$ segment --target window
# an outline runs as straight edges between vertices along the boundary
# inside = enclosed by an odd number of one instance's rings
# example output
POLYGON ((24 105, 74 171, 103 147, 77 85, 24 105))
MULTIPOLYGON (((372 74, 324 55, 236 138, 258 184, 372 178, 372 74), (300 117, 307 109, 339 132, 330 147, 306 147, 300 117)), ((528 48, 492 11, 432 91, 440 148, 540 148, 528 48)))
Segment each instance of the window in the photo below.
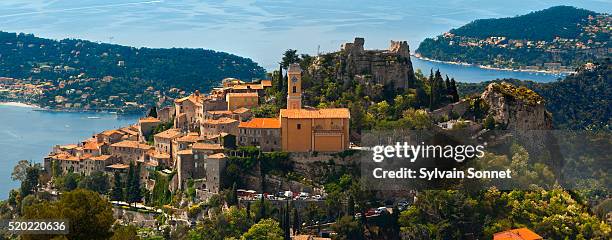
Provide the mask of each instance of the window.
POLYGON ((301 129, 301 124, 297 124, 297 128, 298 130, 301 129))
POLYGON ((295 93, 297 92, 297 87, 295 86, 293 86, 292 92, 295 93))

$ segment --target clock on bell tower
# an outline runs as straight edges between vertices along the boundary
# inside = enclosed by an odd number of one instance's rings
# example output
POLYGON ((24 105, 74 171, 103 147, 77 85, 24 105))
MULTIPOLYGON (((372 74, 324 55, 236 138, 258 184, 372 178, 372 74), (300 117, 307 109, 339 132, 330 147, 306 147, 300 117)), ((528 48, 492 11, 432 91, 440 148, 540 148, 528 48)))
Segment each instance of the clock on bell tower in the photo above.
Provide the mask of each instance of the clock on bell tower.
POLYGON ((301 109, 302 92, 301 85, 301 69, 299 65, 294 63, 290 65, 287 72, 288 82, 287 109, 301 109))

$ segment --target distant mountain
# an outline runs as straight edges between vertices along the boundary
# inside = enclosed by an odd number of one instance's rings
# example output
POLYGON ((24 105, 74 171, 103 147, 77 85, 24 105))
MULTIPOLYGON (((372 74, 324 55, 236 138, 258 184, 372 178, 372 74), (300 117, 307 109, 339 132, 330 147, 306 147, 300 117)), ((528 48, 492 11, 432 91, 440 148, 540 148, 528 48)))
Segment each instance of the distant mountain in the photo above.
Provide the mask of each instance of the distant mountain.
POLYGON ((138 48, 74 39, 54 40, 36 37, 34 35, 0 32, 0 77, 6 77, 22 79, 36 79, 56 81, 80 78, 102 78, 108 76, 127 79, 123 84, 127 84, 131 81, 145 81, 154 85, 158 89, 166 89, 174 87, 188 91, 197 89, 205 91, 218 84, 223 78, 232 77, 248 80, 264 77, 265 70, 250 59, 222 52, 202 49, 192 49, 176 48, 168 49, 138 48))
POLYGON ((607 13, 597 13, 592 11, 566 6, 558 6, 520 16, 495 19, 480 19, 448 32, 434 38, 427 38, 419 46, 415 53, 423 57, 444 61, 462 62, 492 67, 503 68, 557 71, 573 71, 575 67, 579 66, 594 59, 610 57, 612 45, 612 36, 609 27, 612 23, 612 17, 607 13))
POLYGON ((566 6, 557 6, 520 16, 495 19, 480 19, 456 29, 450 30, 450 33, 467 37, 484 38, 492 36, 503 36, 513 39, 524 39, 552 41, 555 37, 568 38, 574 38, 579 35, 582 31, 581 25, 587 20, 589 15, 594 16, 598 14, 592 11, 566 6))
POLYGON ((530 81, 522 81, 514 79, 503 79, 479 83, 457 83, 459 93, 464 96, 481 93, 489 83, 505 81, 517 86, 524 86, 533 90, 544 98, 546 107, 553 115, 553 122, 556 128, 563 129, 605 129, 610 130, 612 125, 612 78, 612 63, 609 59, 605 59, 595 64, 580 68, 576 74, 569 75, 564 79, 559 81, 547 83, 538 83, 530 81))

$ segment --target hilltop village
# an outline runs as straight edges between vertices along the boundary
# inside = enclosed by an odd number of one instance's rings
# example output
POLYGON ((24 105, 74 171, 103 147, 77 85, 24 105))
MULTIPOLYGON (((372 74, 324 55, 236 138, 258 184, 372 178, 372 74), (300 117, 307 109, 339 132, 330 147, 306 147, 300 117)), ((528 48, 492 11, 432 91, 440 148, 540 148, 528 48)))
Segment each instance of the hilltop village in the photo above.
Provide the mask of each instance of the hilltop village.
POLYGON ((328 108, 318 109, 302 106, 301 91, 301 70, 298 64, 292 64, 287 71, 289 91, 287 95, 287 109, 281 109, 278 118, 253 118, 250 108, 257 107, 267 88, 271 87, 271 80, 246 83, 237 79, 224 79, 222 87, 213 89, 209 94, 203 94, 197 91, 186 97, 175 100, 174 106, 163 108, 156 112, 157 117, 148 117, 140 119, 136 125, 102 132, 76 145, 56 146, 44 162, 45 169, 60 168, 62 173, 72 172, 88 175, 98 171, 126 173, 131 163, 143 166, 140 176, 148 189, 152 190, 156 182, 149 180, 147 170, 166 169, 176 172, 170 186, 172 190, 184 188, 186 179, 197 180, 201 185, 200 189, 214 193, 218 193, 222 186, 227 158, 226 151, 241 146, 255 147, 265 152, 280 151, 288 153, 326 152, 330 153, 343 151, 349 149, 349 110, 345 108, 328 108), (156 133, 164 127, 168 128, 156 133))
MULTIPOLYGON (((367 146, 368 130, 427 130, 443 138, 458 133, 475 141, 487 141, 487 146, 509 148, 511 152, 487 152, 485 159, 496 167, 512 165, 513 171, 543 172, 548 178, 557 174, 543 165, 529 166, 529 152, 540 146, 519 145, 505 146, 505 139, 495 137, 495 130, 549 130, 553 128, 552 115, 546 110, 544 98, 528 88, 503 82, 492 82, 476 94, 460 98, 454 80, 433 69, 428 77, 413 69, 406 41, 391 41, 389 48, 382 50, 365 50, 363 37, 343 45, 339 51, 315 56, 299 55, 293 50, 286 51, 279 70, 269 74, 267 79, 247 81, 228 77, 207 93, 198 91, 172 99, 172 105, 158 105, 132 125, 96 133, 76 144, 54 146, 41 165, 21 161, 12 173, 25 168, 19 190, 12 190, 0 214, 35 219, 58 215, 55 211, 79 208, 82 200, 85 213, 78 216, 88 219, 106 208, 107 217, 74 232, 93 236, 92 231, 97 230, 101 237, 113 235, 113 239, 352 239, 430 239, 425 227, 449 215, 454 228, 466 230, 445 234, 443 239, 460 239, 466 236, 482 236, 526 234, 539 236, 529 229, 551 236, 550 231, 529 223, 540 221, 529 219, 514 225, 490 228, 484 234, 480 226, 495 225, 481 220, 494 207, 513 214, 516 206, 496 201, 521 195, 489 188, 485 193, 492 201, 461 196, 461 191, 419 191, 415 190, 381 191, 366 186, 361 158, 367 146), (464 228, 463 216, 455 217, 455 209, 473 209, 474 228, 464 228), (430 216, 427 210, 453 204, 452 210, 437 211, 430 216), (63 200, 81 196, 76 203, 61 206, 63 200), (128 232, 131 237, 114 238, 128 232)), ((539 195, 552 194, 569 199, 569 192, 544 190, 525 200, 531 207, 532 197, 543 207, 548 202, 539 195)), ((596 222, 595 216, 582 214, 576 221, 596 222)), ((508 215, 495 215, 494 223, 506 221, 508 215)), ((565 214, 552 209, 554 215, 565 214)))

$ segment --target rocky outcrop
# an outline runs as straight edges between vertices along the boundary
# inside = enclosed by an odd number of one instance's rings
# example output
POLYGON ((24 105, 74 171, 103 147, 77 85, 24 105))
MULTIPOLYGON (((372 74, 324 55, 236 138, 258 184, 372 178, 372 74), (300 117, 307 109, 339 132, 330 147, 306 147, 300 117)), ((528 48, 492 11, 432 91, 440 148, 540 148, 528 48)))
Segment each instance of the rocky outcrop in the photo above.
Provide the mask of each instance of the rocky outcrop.
MULTIPOLYGON (((364 50, 364 38, 355 38, 354 43, 346 43, 342 45, 340 52, 330 53, 318 57, 323 58, 329 57, 333 58, 333 62, 335 77, 341 80, 346 84, 355 81, 365 85, 381 85, 385 87, 392 87, 396 89, 403 89, 411 86, 415 79, 414 73, 410 57, 410 50, 406 41, 391 41, 389 49, 385 50, 364 50)), ((311 73, 315 78, 322 75, 316 71, 321 69, 316 60, 311 73)))
POLYGON ((543 98, 533 91, 524 87, 517 87, 505 82, 500 83, 492 83, 487 86, 486 90, 482 93, 481 98, 489 107, 489 113, 494 117, 495 121, 509 130, 547 130, 552 129, 552 117, 550 113, 546 111, 543 98))

